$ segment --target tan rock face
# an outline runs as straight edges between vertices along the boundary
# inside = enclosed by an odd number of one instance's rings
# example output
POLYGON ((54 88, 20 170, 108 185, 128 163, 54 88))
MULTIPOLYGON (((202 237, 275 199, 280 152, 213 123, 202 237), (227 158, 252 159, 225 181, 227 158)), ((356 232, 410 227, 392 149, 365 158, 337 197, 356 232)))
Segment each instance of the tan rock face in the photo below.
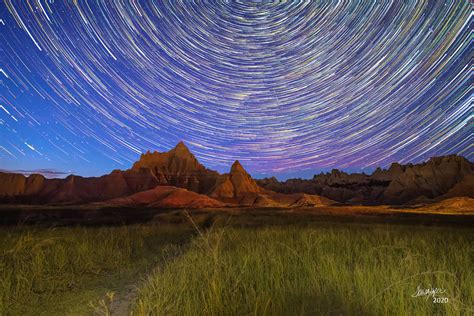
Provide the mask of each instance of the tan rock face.
POLYGON ((5 196, 32 195, 38 193, 41 189, 44 183, 45 178, 41 175, 37 174, 33 174, 27 177, 21 174, 7 173, 0 172, 0 197, 5 196))
POLYGON ((257 193, 263 191, 258 185, 246 171, 237 159, 232 166, 229 176, 231 182, 232 182, 234 189, 234 197, 238 197, 242 195, 250 192, 257 193))
POLYGON ((28 195, 32 195, 36 194, 40 191, 43 186, 45 181, 45 177, 43 175, 37 174, 31 174, 26 180, 25 186, 25 190, 24 194, 28 195))
POLYGON ((156 151, 152 153, 148 152, 142 155, 138 161, 134 163, 132 169, 147 168, 165 172, 173 171, 173 174, 182 174, 187 172, 205 170, 205 167, 199 163, 193 154, 192 154, 182 141, 170 151, 161 153, 156 151))
POLYGON ((258 193, 263 190, 258 185, 246 171, 240 163, 239 161, 235 161, 231 168, 230 173, 222 175, 214 188, 209 196, 221 199, 233 199, 235 203, 240 203, 238 202, 246 197, 250 193, 258 193))
POLYGON ((218 177, 218 173, 214 171, 205 168, 188 149, 182 141, 177 146, 168 152, 160 153, 156 151, 152 153, 148 152, 142 155, 139 160, 133 166, 131 170, 149 169, 160 184, 170 185, 184 188, 201 193, 207 193, 215 184, 218 177))
POLYGON ((234 186, 228 175, 221 175, 218 180, 215 189, 214 188, 210 195, 212 197, 223 199, 235 199, 234 186))
POLYGON ((6 173, 0 172, 0 196, 13 196, 23 194, 25 193, 26 178, 24 175, 11 173, 6 173))

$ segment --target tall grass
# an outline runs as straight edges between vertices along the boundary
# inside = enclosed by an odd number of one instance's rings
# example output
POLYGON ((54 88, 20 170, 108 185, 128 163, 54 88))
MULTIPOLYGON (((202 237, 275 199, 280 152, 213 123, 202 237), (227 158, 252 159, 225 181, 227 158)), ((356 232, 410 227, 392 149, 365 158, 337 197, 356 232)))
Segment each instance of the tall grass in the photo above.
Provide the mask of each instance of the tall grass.
POLYGON ((204 234, 194 240, 189 250, 181 256, 155 271, 143 285, 134 309, 137 315, 312 315, 323 314, 376 315, 465 315, 474 313, 474 242, 474 233, 468 230, 430 227, 369 225, 357 224, 321 224, 313 227, 225 228, 204 234), (418 286, 442 288, 446 292, 437 296, 448 297, 448 303, 434 303, 431 297, 412 297, 418 286))
POLYGON ((40 315, 66 314, 73 307, 87 307, 88 299, 105 294, 108 287, 120 286, 137 278, 136 274, 156 265, 164 251, 172 244, 187 236, 176 227, 137 226, 89 228, 67 228, 45 229, 30 227, 20 227, 3 230, 0 234, 0 315, 40 315))

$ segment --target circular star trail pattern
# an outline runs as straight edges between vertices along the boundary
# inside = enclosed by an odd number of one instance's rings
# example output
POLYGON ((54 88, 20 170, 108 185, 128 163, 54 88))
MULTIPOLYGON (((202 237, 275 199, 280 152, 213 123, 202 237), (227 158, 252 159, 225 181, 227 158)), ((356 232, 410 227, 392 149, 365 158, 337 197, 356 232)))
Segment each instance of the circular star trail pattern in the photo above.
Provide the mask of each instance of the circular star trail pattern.
POLYGON ((164 2, 113 1, 99 2, 25 1, 6 1, 1 4, 0 19, 1 60, 0 159, 3 168, 26 169, 52 167, 84 174, 100 174, 115 168, 126 168, 145 150, 167 150, 183 139, 203 164, 224 172, 236 158, 254 174, 298 175, 304 170, 317 171, 334 167, 351 170, 386 166, 393 161, 418 162, 433 156, 456 153, 472 159, 472 99, 470 73, 471 10, 469 1, 392 1, 367 2, 323 1, 279 3, 174 1, 164 2))

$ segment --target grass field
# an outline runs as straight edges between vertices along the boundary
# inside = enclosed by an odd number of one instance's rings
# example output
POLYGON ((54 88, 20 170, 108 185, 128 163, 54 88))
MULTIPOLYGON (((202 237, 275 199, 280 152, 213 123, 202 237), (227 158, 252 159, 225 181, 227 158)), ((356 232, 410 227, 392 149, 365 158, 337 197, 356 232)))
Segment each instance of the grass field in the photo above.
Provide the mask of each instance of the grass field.
POLYGON ((315 315, 322 314, 367 315, 465 315, 474 313, 474 237, 473 231, 469 230, 443 228, 364 224, 314 224, 303 228, 299 226, 256 228, 226 228, 207 233, 194 240, 190 249, 181 256, 155 271, 142 288, 139 299, 135 306, 135 314, 142 315, 315 315), (412 297, 418 286, 425 288, 437 287, 446 292, 436 296, 449 298, 447 303, 434 303, 431 297, 412 297))
POLYGON ((134 315, 312 315, 316 314, 357 315, 470 315, 474 313, 474 233, 472 229, 459 227, 387 224, 318 220, 303 216, 289 224, 285 218, 249 215, 233 218, 229 222, 226 217, 204 214, 192 215, 196 225, 184 224, 187 218, 176 213, 164 217, 156 223, 113 227, 78 227, 44 228, 33 226, 4 226, 0 230, 0 315, 87 315, 95 310, 106 316, 115 302, 105 296, 110 292, 120 293, 129 284, 138 286, 138 299, 131 302, 134 315), (435 294, 437 298, 447 298, 447 302, 435 302, 428 296, 411 297, 418 288, 440 288, 444 293, 435 294))
POLYGON ((177 225, 156 227, 143 225, 91 228, 72 227, 54 228, 45 228, 26 226, 0 229, 0 315, 81 315, 89 313, 92 309, 89 303, 91 302, 99 307, 101 299, 108 292, 119 291, 124 286, 138 281, 141 276, 174 252, 177 246, 191 236, 189 229, 177 225))

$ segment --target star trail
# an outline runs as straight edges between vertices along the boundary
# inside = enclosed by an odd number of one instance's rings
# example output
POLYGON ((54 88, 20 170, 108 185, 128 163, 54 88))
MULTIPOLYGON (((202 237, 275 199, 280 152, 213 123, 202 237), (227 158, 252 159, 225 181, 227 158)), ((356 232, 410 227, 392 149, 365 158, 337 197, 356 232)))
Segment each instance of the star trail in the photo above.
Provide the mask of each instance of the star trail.
POLYGON ((395 162, 419 162, 434 156, 456 153, 472 160, 472 35, 472 12, 470 1, 387 1, 235 2, 147 1, 25 1, 4 1, 0 6, 0 168, 13 170, 52 169, 84 175, 101 175, 117 168, 126 169, 146 150, 166 151, 182 139, 205 166, 225 172, 237 158, 254 176, 273 174, 283 177, 314 174, 326 169, 365 170, 395 162))

